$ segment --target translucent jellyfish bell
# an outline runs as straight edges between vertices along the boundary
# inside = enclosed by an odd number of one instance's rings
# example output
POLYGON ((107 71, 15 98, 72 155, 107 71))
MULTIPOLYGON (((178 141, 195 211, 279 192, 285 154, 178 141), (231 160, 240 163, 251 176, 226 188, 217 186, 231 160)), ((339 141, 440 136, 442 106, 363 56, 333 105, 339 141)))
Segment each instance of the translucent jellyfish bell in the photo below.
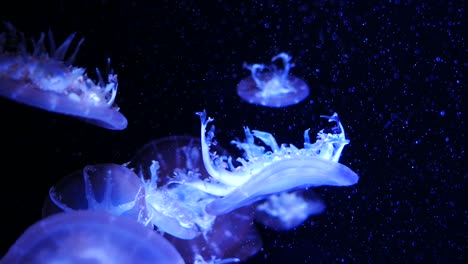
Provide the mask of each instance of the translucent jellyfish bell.
POLYGON ((50 216, 34 224, 25 231, 10 248, 6 255, 0 260, 0 264, 19 264, 23 263, 36 264, 56 264, 60 263, 87 264, 91 263, 98 264, 109 264, 113 263, 130 264, 137 263, 142 264, 165 263, 169 264, 184 263, 182 258, 173 245, 157 233, 143 226, 132 220, 117 216, 101 211, 74 211, 50 216))
POLYGON ((33 41, 33 52, 28 52, 27 44, 23 35, 17 33, 12 24, 5 23, 8 31, 0 34, 0 96, 27 105, 55 113, 74 116, 87 122, 105 128, 115 130, 121 130, 126 128, 128 122, 124 115, 119 112, 119 108, 114 104, 117 93, 118 84, 117 77, 109 68, 106 72, 107 76, 103 77, 97 68, 96 72, 98 79, 97 83, 90 79, 83 68, 75 67, 71 65, 84 39, 79 41, 73 53, 66 59, 66 55, 75 37, 74 32, 56 49, 54 38, 49 30, 48 37, 50 45, 48 51, 45 47, 45 34, 41 34, 40 38, 33 41), (10 43, 15 43, 16 47, 12 50, 10 43))
POLYGON ((44 217, 63 211, 68 212, 79 210, 83 210, 104 211, 116 215, 120 215, 128 217, 143 224, 147 224, 147 216, 144 198, 145 195, 141 180, 134 172, 124 166, 115 164, 98 164, 96 165, 89 165, 80 170, 73 172, 65 177, 49 190, 49 195, 44 203, 42 212, 44 217))
POLYGON ((238 84, 237 91, 239 96, 244 100, 253 104, 257 104, 269 107, 284 107, 296 104, 305 99, 309 94, 309 88, 304 81, 294 76, 289 74, 290 69, 294 66, 289 55, 285 53, 280 53, 272 58, 272 63, 281 59, 283 67, 279 68, 274 64, 270 65, 258 64, 249 65, 244 63, 244 68, 251 70, 251 76, 243 80, 238 84))

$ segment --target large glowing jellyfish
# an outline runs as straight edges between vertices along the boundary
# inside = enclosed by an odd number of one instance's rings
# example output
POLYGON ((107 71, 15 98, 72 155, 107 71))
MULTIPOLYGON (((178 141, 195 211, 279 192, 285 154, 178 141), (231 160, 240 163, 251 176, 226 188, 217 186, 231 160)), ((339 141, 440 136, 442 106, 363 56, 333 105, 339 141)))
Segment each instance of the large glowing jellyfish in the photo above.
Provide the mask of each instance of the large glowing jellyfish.
POLYGON ((157 233, 132 220, 114 215, 101 211, 74 211, 50 216, 36 223, 27 229, 10 248, 6 255, 0 260, 0 264, 45 264, 71 263, 78 264, 109 264, 113 263, 130 264, 138 263, 143 264, 165 263, 170 264, 181 264, 185 262, 172 244, 157 233))
POLYGON ((75 116, 88 122, 107 129, 120 130, 125 129, 127 125, 127 119, 119 112, 119 108, 114 105, 118 86, 117 75, 108 69, 106 79, 103 78, 99 70, 97 69, 98 82, 96 83, 87 76, 84 69, 72 66, 73 61, 84 39, 79 41, 72 55, 65 59, 68 50, 76 34, 71 34, 57 49, 52 34, 49 30, 48 38, 50 45, 48 53, 45 47, 45 33, 41 34, 40 38, 32 41, 33 49, 32 53, 28 53, 28 45, 23 35, 16 32, 15 28, 10 23, 5 23, 8 31, 0 34, 0 95, 11 100, 52 112, 75 116), (11 42, 19 42, 12 47, 11 42))
POLYGON ((315 143, 310 143, 308 129, 304 134, 304 148, 300 149, 291 144, 283 144, 279 146, 272 134, 256 130, 250 131, 249 127, 244 129, 246 138, 244 142, 235 141, 231 142, 244 151, 244 157, 236 159, 241 165, 235 167, 232 162, 232 158, 224 156, 218 156, 210 151, 210 146, 214 139, 214 127, 210 131, 206 130, 207 126, 213 119, 207 118, 206 111, 197 113, 201 120, 201 136, 202 152, 205 168, 212 178, 206 180, 199 180, 185 181, 184 184, 192 186, 200 190, 223 198, 216 199, 206 205, 206 210, 208 214, 219 215, 224 214, 241 207, 249 205, 275 194, 299 188, 322 186, 349 186, 358 183, 359 176, 349 168, 338 162, 340 156, 343 149, 349 142, 345 136, 344 129, 336 113, 331 116, 323 116, 331 122, 337 122, 339 133, 325 133, 323 130, 319 132, 315 143), (271 149, 267 152, 264 147, 254 144, 254 136, 271 149))
POLYGON ((243 66, 251 71, 251 76, 243 80, 238 84, 237 91, 238 95, 244 100, 250 103, 271 107, 284 107, 298 103, 305 99, 309 94, 309 88, 304 81, 294 76, 289 74, 290 69, 294 66, 289 55, 285 53, 280 53, 272 58, 272 63, 280 59, 282 60, 283 67, 279 68, 274 64, 270 65, 258 64, 247 65, 245 62, 243 66))
MULTIPOLYGON (((175 183, 177 182, 208 178, 210 174, 204 169, 200 138, 188 136, 171 136, 149 142, 139 150, 129 163, 129 167, 134 168, 136 172, 147 180, 145 186, 146 201, 151 220, 155 226, 177 249, 187 263, 203 263, 207 260, 214 263, 228 263, 229 261, 244 260, 258 252, 262 244, 261 240, 252 223, 254 213, 253 208, 245 207, 220 216, 208 215, 205 211, 205 205, 217 197, 187 185, 175 183)), ((219 147, 212 148, 222 155, 227 155, 226 151, 219 147)))

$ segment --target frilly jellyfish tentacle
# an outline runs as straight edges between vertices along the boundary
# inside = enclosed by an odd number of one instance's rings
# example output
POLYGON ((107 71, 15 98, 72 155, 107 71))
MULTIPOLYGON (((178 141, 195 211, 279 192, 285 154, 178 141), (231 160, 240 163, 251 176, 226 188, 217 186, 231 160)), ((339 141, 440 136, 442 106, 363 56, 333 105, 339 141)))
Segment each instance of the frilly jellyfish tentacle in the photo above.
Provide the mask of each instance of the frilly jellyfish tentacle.
POLYGON ((261 131, 257 130, 252 130, 254 136, 261 140, 264 143, 271 148, 273 152, 275 152, 279 151, 279 147, 276 141, 276 140, 271 133, 261 131))
POLYGON ((330 122, 336 122, 339 127, 340 131, 341 132, 337 134, 337 137, 335 141, 334 140, 334 145, 338 145, 339 146, 335 146, 335 150, 333 154, 332 160, 336 162, 338 162, 341 155, 341 153, 345 145, 349 144, 349 140, 346 139, 345 132, 344 128, 338 117, 338 113, 335 113, 331 116, 319 116, 323 118, 328 118, 329 123, 330 122))
POLYGON ((281 59, 283 62, 283 69, 281 74, 281 78, 285 81, 287 80, 289 73, 290 69, 294 67, 296 65, 293 63, 291 63, 291 59, 293 58, 286 53, 283 52, 273 57, 271 60, 273 62, 279 59, 281 59))
POLYGON ((251 160, 264 154, 265 150, 266 149, 262 146, 258 146, 254 144, 254 137, 250 130, 247 126, 244 127, 245 141, 243 142, 236 140, 232 140, 231 143, 237 146, 237 148, 244 151, 244 157, 248 159, 249 160, 251 160))
POLYGON ((248 180, 248 174, 244 173, 239 173, 235 174, 222 168, 215 167, 211 158, 209 147, 211 145, 207 142, 212 142, 214 135, 210 135, 210 137, 206 138, 206 128, 208 124, 214 119, 207 117, 205 109, 203 112, 197 112, 196 114, 200 116, 201 124, 201 140, 203 161, 206 169, 210 175, 216 180, 224 184, 229 185, 238 185, 243 183, 248 180))
MULTIPOLYGON (((319 117, 327 118, 329 122, 336 122, 339 128, 339 132, 334 134, 325 134, 323 130, 319 131, 316 143, 310 145, 310 139, 305 134, 305 139, 304 148, 309 149, 317 149, 317 154, 323 157, 323 158, 338 162, 342 152, 343 148, 350 142, 345 136, 345 131, 338 117, 338 113, 334 113, 332 116, 328 116, 322 115, 319 117)), ((305 133, 309 131, 307 129, 305 133)))
POLYGON ((310 128, 304 131, 304 148, 310 148, 312 147, 312 143, 311 143, 309 134, 310 130, 310 128))
MULTIPOLYGON (((202 144, 202 150, 203 160, 205 167, 209 174, 216 178, 218 176, 218 172, 216 168, 213 167, 211 163, 211 159, 207 159, 205 158, 206 156, 210 157, 209 144, 207 143, 206 144, 202 144)), ((207 119, 207 115, 205 109, 203 112, 196 112, 196 114, 200 117, 201 123, 201 138, 202 142, 207 142, 208 142, 206 136, 206 128, 209 123, 213 121, 213 119, 208 117, 207 119)))
POLYGON ((262 89, 264 88, 266 83, 261 79, 261 72, 268 68, 265 65, 261 64, 255 64, 249 65, 245 63, 243 64, 244 68, 245 68, 251 71, 251 76, 252 78, 255 82, 258 88, 262 89))
POLYGON ((160 167, 159 162, 153 160, 149 168, 150 174, 150 178, 149 180, 145 180, 145 179, 142 172, 140 170, 140 178, 143 184, 143 186, 145 190, 145 192, 149 194, 155 191, 157 187, 157 182, 159 177, 158 174, 160 167))
POLYGON ((104 93, 108 95, 106 99, 107 99, 107 104, 110 108, 114 103, 116 98, 118 87, 117 75, 114 74, 112 69, 110 69, 110 64, 111 62, 109 57, 107 60, 107 65, 106 72, 108 77, 108 81, 106 83, 104 80, 99 69, 99 68, 96 67, 96 73, 98 77, 98 85, 104 87, 104 93))

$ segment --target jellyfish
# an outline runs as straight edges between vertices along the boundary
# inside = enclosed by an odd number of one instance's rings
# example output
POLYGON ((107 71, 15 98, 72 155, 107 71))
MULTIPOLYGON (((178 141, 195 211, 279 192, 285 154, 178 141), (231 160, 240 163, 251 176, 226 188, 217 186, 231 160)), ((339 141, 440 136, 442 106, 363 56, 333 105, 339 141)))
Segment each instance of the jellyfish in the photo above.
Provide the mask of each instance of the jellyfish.
POLYGON ((110 59, 108 59, 108 66, 106 80, 96 67, 96 73, 99 81, 94 81, 87 76, 84 69, 72 66, 75 57, 84 39, 80 40, 70 57, 66 58, 69 49, 75 37, 75 33, 71 34, 57 49, 51 30, 48 34, 49 51, 46 50, 45 44, 46 38, 43 32, 37 40, 32 41, 33 51, 29 53, 27 43, 23 34, 18 33, 13 25, 9 23, 5 23, 8 32, 0 33, 0 96, 27 105, 48 111, 73 116, 100 127, 115 130, 124 130, 127 125, 127 120, 115 104, 118 86, 117 75, 109 69, 110 59), (11 42, 19 42, 12 48, 11 42))
POLYGON ((88 165, 83 168, 68 175, 61 180, 54 186, 50 188, 49 195, 45 200, 42 212, 44 217, 61 212, 69 212, 80 210, 105 211, 112 214, 129 218, 146 226, 149 224, 148 216, 144 199, 145 195, 141 180, 133 171, 122 165, 110 164, 104 164, 88 165))
POLYGON ((0 264, 12 264, 19 263, 41 264, 66 263, 83 264, 88 263, 103 264, 120 263, 125 264, 142 263, 165 263, 172 264, 185 262, 171 243, 157 233, 143 226, 132 220, 122 217, 113 215, 103 211, 98 211, 80 210, 82 211, 64 212, 47 217, 29 227, 10 248, 4 257, 0 260, 0 264))
POLYGON ((246 206, 267 198, 272 195, 287 191, 303 188, 323 186, 351 186, 358 182, 359 176, 348 167, 338 162, 344 147, 350 142, 345 136, 344 129, 336 113, 331 116, 321 116, 337 124, 336 133, 325 133, 323 129, 318 133, 316 143, 310 143, 309 130, 304 131, 304 148, 300 149, 291 144, 278 145, 272 134, 256 130, 251 131, 248 127, 243 128, 246 138, 244 142, 235 141, 231 142, 244 151, 244 156, 237 159, 239 166, 235 167, 230 158, 223 157, 222 160, 228 160, 229 166, 218 166, 220 158, 210 153, 210 145, 214 138, 214 127, 208 133, 206 128, 213 119, 207 118, 206 111, 196 113, 200 116, 201 124, 201 146, 204 165, 210 176, 210 180, 201 180, 187 181, 183 183, 219 197, 206 205, 206 212, 215 215, 222 215, 241 207, 246 206), (254 137, 263 142, 270 150, 266 151, 264 146, 255 145, 254 137))
MULTIPOLYGON (((136 173, 146 179, 147 186, 145 190, 147 206, 150 210, 150 217, 157 230, 174 245, 187 263, 204 263, 208 261, 215 263, 224 263, 242 261, 254 255, 260 250, 262 243, 259 235, 253 225, 254 208, 245 207, 220 216, 208 215, 205 211, 205 205, 217 197, 180 182, 209 178, 209 174, 203 165, 200 139, 192 136, 170 136, 151 141, 138 150, 127 166, 134 169, 136 173)), ((228 156, 228 152, 220 147, 213 146, 212 150, 216 151, 217 155, 228 156)))
POLYGON ((283 67, 279 68, 274 64, 270 65, 258 64, 249 65, 244 62, 244 67, 251 71, 251 76, 243 80, 238 84, 237 91, 238 95, 244 100, 250 103, 270 107, 284 107, 296 104, 304 100, 309 94, 309 87, 304 81, 294 76, 289 74, 290 69, 294 66, 289 55, 285 53, 280 53, 272 58, 272 63, 278 60, 282 60, 283 67))
POLYGON ((269 196, 265 200, 260 202, 256 207, 255 218, 256 221, 262 223, 263 225, 279 231, 286 231, 295 228, 303 223, 309 216, 319 214, 323 212, 325 208, 325 204, 317 198, 310 198, 306 196, 311 196, 309 190, 306 194, 304 189, 299 189, 301 190, 283 192, 269 196))

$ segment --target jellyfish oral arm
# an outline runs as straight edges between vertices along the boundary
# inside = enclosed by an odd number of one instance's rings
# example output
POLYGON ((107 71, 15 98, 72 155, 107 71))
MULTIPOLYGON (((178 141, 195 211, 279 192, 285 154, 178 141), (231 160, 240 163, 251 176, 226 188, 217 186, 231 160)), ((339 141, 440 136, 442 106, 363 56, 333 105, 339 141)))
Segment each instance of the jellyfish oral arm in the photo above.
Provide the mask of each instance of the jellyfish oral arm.
POLYGON ((214 131, 213 129, 208 132, 206 132, 206 128, 208 124, 214 120, 211 118, 207 118, 206 111, 195 113, 200 116, 201 124, 201 141, 203 161, 206 169, 210 176, 221 183, 231 186, 237 186, 242 184, 246 182, 249 178, 248 173, 244 173, 240 172, 239 173, 235 173, 228 171, 223 168, 219 168, 214 165, 211 156, 209 148, 211 142, 214 138, 214 131), (206 137, 206 133, 209 134, 208 138, 206 137))
POLYGON ((291 89, 286 89, 289 87, 281 85, 287 80, 289 73, 290 69, 295 66, 293 63, 290 63, 292 57, 283 52, 275 56, 271 59, 271 63, 279 59, 283 60, 283 69, 281 70, 277 69, 275 65, 269 66, 262 64, 255 64, 249 65, 245 62, 243 67, 251 71, 251 77, 255 82, 258 89, 262 90, 262 96, 269 96, 288 93, 294 91, 291 89), (270 70, 274 72, 278 72, 277 76, 267 80, 263 80, 262 76, 262 72, 266 70, 270 70))
POLYGON ((335 162, 338 162, 344 147, 345 146, 346 146, 350 141, 346 139, 345 132, 344 128, 338 117, 338 113, 334 113, 332 116, 328 116, 322 115, 319 117, 323 118, 327 118, 329 122, 336 122, 340 130, 341 131, 337 134, 333 135, 330 134, 324 137, 322 130, 319 134, 319 137, 325 138, 326 141, 327 136, 329 137, 328 141, 331 143, 332 149, 329 159, 335 162))

